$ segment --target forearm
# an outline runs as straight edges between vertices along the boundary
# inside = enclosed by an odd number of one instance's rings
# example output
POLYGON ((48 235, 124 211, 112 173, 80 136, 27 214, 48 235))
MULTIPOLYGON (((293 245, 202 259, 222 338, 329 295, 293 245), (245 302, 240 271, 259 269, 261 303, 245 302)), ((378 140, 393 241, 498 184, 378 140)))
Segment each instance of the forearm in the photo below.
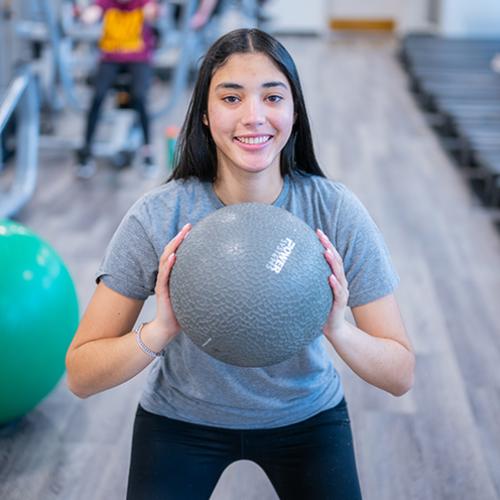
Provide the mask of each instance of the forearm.
MULTIPOLYGON (((104 338, 88 342, 69 352, 66 359, 68 385, 71 391, 79 397, 84 398, 121 384, 129 380, 139 373, 152 362, 153 358, 141 350, 137 343, 134 331, 119 337, 104 338)), ((141 337, 144 343, 152 350, 158 352, 162 350, 166 344, 154 332, 149 323, 142 328, 141 337)))
POLYGON ((407 392, 412 386, 415 361, 414 354, 407 348, 395 340, 376 337, 368 334, 345 320, 345 327, 337 330, 333 339, 329 339, 336 351, 346 364, 359 376, 367 382, 396 396, 400 396, 407 392))
POLYGON ((217 4, 217 0, 202 0, 199 5, 197 13, 198 12, 199 12, 207 16, 208 17, 214 10, 217 4))
POLYGON ((217 0, 205 0, 201 2, 196 11, 193 15, 190 22, 192 29, 199 29, 203 27, 208 21, 217 4, 217 0))

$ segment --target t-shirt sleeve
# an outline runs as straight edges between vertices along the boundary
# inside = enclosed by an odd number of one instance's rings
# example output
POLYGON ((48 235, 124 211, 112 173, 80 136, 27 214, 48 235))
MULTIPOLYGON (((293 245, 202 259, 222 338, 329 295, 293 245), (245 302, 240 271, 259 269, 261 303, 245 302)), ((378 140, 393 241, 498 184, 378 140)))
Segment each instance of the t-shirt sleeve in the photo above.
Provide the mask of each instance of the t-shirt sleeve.
POLYGON ((108 287, 127 297, 143 300, 154 293, 158 267, 159 257, 141 221, 140 213, 135 206, 130 209, 121 222, 110 242, 96 274, 96 282, 102 280, 108 287))
POLYGON ((348 306, 353 307, 369 303, 392 293, 400 281, 392 263, 388 249, 380 231, 366 209, 355 195, 345 188, 339 210, 339 218, 335 237, 336 247, 343 259, 346 276, 349 286, 349 299, 348 306))

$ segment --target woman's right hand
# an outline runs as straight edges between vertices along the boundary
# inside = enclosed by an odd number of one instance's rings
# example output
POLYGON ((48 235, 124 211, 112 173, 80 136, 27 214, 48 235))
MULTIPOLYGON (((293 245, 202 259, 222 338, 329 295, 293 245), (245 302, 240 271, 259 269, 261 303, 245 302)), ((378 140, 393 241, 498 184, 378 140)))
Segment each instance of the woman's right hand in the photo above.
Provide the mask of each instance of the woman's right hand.
MULTIPOLYGON (((84 314, 78 329, 67 353, 66 362, 69 387, 73 393, 83 398, 118 385, 134 377, 153 361, 152 356, 139 347, 132 329, 143 306, 143 300, 133 299, 108 288, 102 280, 98 285, 84 314)), ((175 262, 175 253, 191 229, 191 224, 186 224, 173 240, 166 245, 160 259, 155 289, 157 305, 156 319, 142 326, 140 336, 142 341, 152 352, 161 352, 180 331, 180 327, 174 315, 169 296, 169 276, 175 262)))
POLYGON ((103 13, 103 9, 99 6, 94 4, 87 7, 81 12, 79 17, 81 22, 84 24, 89 25, 97 23, 102 17, 103 13))
POLYGON ((150 324, 152 329, 164 336, 165 343, 169 342, 180 332, 181 328, 176 318, 171 304, 169 290, 169 279, 171 271, 175 263, 176 255, 175 253, 191 229, 191 224, 186 224, 181 230, 165 247, 160 259, 155 291, 157 306, 156 318, 150 324))

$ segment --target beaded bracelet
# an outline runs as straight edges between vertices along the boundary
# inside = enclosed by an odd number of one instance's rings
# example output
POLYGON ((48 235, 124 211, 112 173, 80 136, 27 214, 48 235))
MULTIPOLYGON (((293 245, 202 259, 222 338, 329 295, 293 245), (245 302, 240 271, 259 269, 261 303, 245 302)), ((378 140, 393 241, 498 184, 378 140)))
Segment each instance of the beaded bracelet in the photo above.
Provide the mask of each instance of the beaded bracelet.
POLYGON ((141 350, 148 355, 153 358, 155 358, 160 357, 164 355, 164 350, 157 352, 154 351, 144 344, 141 337, 141 332, 143 328, 146 323, 141 323, 141 324, 135 327, 134 330, 136 341, 141 350))

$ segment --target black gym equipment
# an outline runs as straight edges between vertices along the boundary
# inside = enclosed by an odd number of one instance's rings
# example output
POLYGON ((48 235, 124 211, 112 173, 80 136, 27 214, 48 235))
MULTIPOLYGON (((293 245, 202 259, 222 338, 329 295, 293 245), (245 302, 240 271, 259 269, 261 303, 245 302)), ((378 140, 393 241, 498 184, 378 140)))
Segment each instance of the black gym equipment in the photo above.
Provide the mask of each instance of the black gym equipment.
POLYGON ((399 56, 409 78, 409 86, 430 124, 440 135, 441 142, 466 173, 476 180, 481 180, 480 198, 488 205, 497 206, 499 201, 500 125, 500 76, 492 68, 492 60, 500 51, 500 39, 463 39, 416 34, 407 36, 402 40, 399 56))

